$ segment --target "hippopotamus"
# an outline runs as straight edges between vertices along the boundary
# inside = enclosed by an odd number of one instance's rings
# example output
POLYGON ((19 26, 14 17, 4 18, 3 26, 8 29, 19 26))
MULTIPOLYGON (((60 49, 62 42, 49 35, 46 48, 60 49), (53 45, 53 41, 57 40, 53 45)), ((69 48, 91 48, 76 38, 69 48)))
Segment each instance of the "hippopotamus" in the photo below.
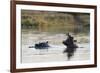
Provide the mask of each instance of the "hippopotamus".
POLYGON ((67 34, 68 38, 62 42, 66 47, 64 51, 64 53, 68 53, 67 54, 68 59, 71 59, 69 58, 75 54, 73 53, 77 50, 75 49, 79 47, 74 43, 78 41, 73 39, 75 38, 70 35, 68 34, 70 33, 67 34))
POLYGON ((45 42, 37 43, 33 46, 29 46, 29 48, 42 49, 47 49, 51 46, 48 45, 48 41, 45 42))
POLYGON ((48 45, 48 41, 44 42, 43 42, 36 44, 35 45, 35 49, 49 49, 47 48, 51 46, 48 45))

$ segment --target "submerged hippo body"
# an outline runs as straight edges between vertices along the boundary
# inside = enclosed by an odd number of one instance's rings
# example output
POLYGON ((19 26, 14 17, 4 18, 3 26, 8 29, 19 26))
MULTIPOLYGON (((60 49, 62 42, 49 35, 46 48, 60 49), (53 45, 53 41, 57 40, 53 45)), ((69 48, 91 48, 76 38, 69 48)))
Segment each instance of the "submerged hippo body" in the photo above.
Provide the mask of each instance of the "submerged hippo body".
POLYGON ((42 49, 47 49, 51 46, 48 45, 48 41, 46 42, 44 42, 38 43, 33 46, 29 46, 29 48, 42 49))
POLYGON ((49 49, 47 48, 51 46, 48 45, 48 42, 44 42, 36 44, 35 45, 35 49, 49 49))

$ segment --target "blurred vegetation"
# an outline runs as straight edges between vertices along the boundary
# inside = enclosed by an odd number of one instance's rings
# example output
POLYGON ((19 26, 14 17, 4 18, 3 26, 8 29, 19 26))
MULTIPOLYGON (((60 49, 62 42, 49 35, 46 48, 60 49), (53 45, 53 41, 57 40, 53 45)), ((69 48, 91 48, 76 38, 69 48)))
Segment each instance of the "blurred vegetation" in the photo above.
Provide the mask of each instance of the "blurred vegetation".
POLYGON ((78 33, 85 32, 83 33, 88 33, 90 28, 90 14, 88 13, 74 13, 68 12, 70 13, 66 12, 56 12, 50 11, 52 12, 48 11, 40 11, 26 10, 22 10, 21 13, 21 25, 22 29, 31 29, 35 31, 36 29, 36 31, 49 32, 55 32, 64 33, 69 32, 78 33))

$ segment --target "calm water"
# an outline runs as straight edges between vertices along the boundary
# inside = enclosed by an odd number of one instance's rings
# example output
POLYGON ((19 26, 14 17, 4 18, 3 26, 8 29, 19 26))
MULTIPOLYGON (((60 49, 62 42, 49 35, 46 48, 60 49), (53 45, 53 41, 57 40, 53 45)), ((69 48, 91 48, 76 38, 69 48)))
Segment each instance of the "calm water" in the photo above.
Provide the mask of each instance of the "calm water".
MULTIPOLYGON (((42 62, 51 62, 58 61, 56 62, 61 61, 68 61, 66 54, 63 53, 63 52, 66 47, 66 46, 63 45, 62 42, 64 40, 67 38, 65 34, 57 34, 59 33, 55 34, 51 34, 44 32, 42 33, 30 31, 22 31, 22 58, 21 56, 22 60, 22 63, 27 63, 42 62), (52 46, 47 50, 48 49, 41 50, 37 50, 34 48, 29 48, 29 46, 34 46, 35 43, 44 42, 46 41, 49 41, 49 45, 52 46)), ((76 43, 79 44, 77 45, 84 48, 77 48, 77 50, 74 54, 74 56, 70 59, 74 61, 75 61, 79 60, 77 61, 84 60, 88 60, 90 57, 89 42, 85 41, 88 39, 87 36, 77 36, 76 39, 80 41, 84 38, 84 41, 80 43, 81 42, 76 43)))

